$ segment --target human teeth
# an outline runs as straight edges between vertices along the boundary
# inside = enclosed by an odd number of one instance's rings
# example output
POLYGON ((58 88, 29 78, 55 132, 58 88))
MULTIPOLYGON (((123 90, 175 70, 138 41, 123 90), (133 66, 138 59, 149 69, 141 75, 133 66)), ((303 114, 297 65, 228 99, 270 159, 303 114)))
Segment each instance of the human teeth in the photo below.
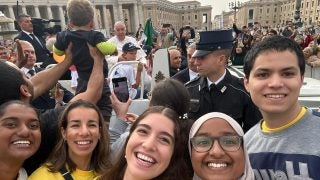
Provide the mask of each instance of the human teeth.
POLYGON ((208 167, 215 168, 222 168, 227 167, 227 164, 225 163, 208 163, 208 167))
POLYGON ((77 141, 77 144, 83 145, 88 144, 91 142, 89 141, 77 141))
POLYGON ((147 156, 140 153, 139 154, 138 152, 137 157, 142 160, 147 162, 154 163, 154 162, 153 158, 147 156))
POLYGON ((267 95, 268 98, 282 98, 286 95, 282 95, 278 94, 280 95, 267 95))
POLYGON ((19 140, 21 141, 17 141, 13 142, 14 145, 21 144, 31 144, 30 141, 24 140, 19 140))

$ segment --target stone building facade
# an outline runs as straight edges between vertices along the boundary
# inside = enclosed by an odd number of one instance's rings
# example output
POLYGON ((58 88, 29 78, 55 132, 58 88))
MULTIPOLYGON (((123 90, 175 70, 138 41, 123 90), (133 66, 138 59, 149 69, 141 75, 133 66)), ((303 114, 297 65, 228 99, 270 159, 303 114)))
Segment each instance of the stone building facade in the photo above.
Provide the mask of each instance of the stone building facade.
MULTIPOLYGON (((252 24, 255 22, 260 22, 264 26, 274 27, 281 26, 285 25, 287 21, 294 21, 294 16, 296 9, 296 0, 251 0, 242 4, 236 14, 236 21, 239 27, 252 24)), ((303 25, 320 25, 320 0, 301 0, 300 14, 303 25)), ((223 21, 224 27, 231 27, 233 22, 228 21, 224 22, 223 21)), ((234 15, 234 11, 230 11, 231 14, 234 15)))
MULTIPOLYGON (((117 21, 124 21, 127 26, 128 32, 135 33, 141 23, 143 27, 147 18, 151 18, 154 26, 159 27, 163 24, 173 24, 175 28, 179 28, 186 24, 189 24, 198 29, 212 29, 211 16, 212 6, 202 6, 198 1, 193 1, 174 3, 167 0, 91 0, 96 10, 95 25, 98 30, 104 31, 107 37, 109 36, 113 29, 113 24, 117 21)), ((50 22, 49 26, 57 24, 61 25, 63 30, 66 26, 66 0, 7 0, 1 0, 0 5, 0 9, 8 18, 16 19, 17 15, 23 13, 28 14, 34 17, 46 19, 54 19, 62 21, 57 23, 50 22)), ((13 23, 9 28, 14 29, 13 23)))

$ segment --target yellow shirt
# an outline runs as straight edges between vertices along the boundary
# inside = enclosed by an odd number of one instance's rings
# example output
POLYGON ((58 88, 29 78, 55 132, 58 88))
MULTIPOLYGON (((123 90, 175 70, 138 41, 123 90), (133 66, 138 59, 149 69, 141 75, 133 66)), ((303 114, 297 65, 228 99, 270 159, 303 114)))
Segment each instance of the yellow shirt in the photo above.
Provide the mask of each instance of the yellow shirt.
POLYGON ((289 123, 277 128, 268 128, 264 120, 262 122, 261 126, 262 132, 270 133, 273 132, 277 132, 288 128, 294 124, 299 121, 306 112, 307 111, 305 107, 302 107, 300 111, 300 112, 296 118, 289 122, 289 123))
MULTIPOLYGON (((40 167, 29 176, 28 180, 64 180, 64 178, 60 172, 53 173, 48 170, 46 166, 44 166, 44 165, 40 167)), ((75 180, 94 180, 96 177, 95 172, 92 170, 88 171, 84 171, 79 169, 77 169, 71 173, 72 178, 75 180)))

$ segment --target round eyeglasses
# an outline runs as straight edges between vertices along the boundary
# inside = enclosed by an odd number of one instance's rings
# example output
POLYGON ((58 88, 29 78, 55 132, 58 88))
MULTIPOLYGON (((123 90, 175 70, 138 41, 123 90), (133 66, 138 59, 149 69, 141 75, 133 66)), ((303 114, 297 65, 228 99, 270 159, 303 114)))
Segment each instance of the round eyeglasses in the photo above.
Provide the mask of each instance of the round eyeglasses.
POLYGON ((240 136, 233 135, 229 135, 217 137, 212 137, 206 136, 200 135, 202 136, 196 136, 192 138, 191 139, 191 143, 193 148, 198 152, 208 152, 212 147, 216 139, 218 142, 220 146, 224 151, 228 151, 231 152, 239 150, 242 144, 242 137, 240 136))

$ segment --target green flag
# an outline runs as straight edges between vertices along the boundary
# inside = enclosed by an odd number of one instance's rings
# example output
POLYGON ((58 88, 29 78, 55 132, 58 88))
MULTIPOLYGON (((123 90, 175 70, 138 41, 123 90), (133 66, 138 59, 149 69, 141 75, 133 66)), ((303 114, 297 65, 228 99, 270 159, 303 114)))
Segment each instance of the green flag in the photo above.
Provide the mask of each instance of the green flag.
POLYGON ((153 29, 151 18, 148 18, 146 24, 145 23, 144 34, 142 36, 142 40, 146 42, 143 44, 151 46, 153 45, 153 37, 152 35, 154 30, 153 29))

